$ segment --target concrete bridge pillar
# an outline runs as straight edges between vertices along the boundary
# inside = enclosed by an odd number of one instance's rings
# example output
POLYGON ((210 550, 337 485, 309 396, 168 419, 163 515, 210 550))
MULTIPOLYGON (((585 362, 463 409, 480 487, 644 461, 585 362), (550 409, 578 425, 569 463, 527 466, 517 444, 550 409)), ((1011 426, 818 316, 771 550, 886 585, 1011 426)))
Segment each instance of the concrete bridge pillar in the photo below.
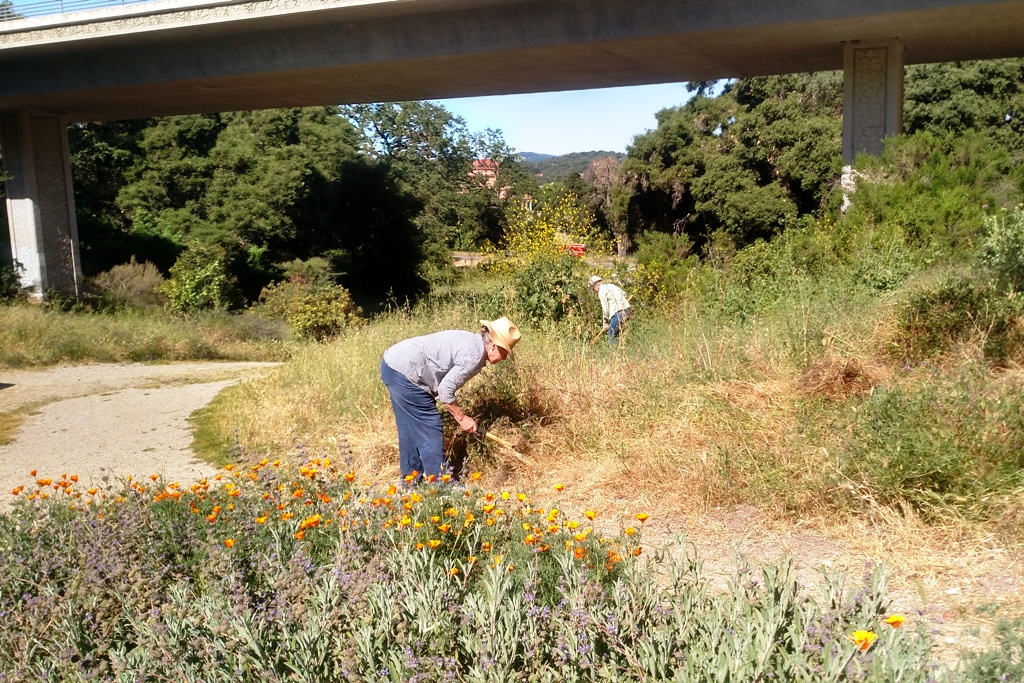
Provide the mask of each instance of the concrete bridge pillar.
POLYGON ((69 156, 66 123, 60 116, 23 111, 0 114, 0 149, 7 178, 5 183, 7 216, 10 230, 12 256, 22 267, 21 276, 23 285, 35 295, 41 297, 51 291, 78 296, 81 292, 82 277, 69 156))
POLYGON ((849 41, 844 46, 843 164, 850 165, 861 152, 878 156, 882 153, 884 138, 901 134, 902 126, 904 70, 903 45, 896 38, 883 41, 849 41))

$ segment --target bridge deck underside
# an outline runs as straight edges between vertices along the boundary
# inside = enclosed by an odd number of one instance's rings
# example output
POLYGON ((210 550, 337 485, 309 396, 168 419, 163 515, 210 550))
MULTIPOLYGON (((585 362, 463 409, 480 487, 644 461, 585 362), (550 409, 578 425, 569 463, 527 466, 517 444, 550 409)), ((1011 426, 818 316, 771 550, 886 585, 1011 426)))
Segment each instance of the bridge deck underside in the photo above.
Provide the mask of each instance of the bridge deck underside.
POLYGON ((907 64, 1024 55, 1024 2, 938 1, 923 0, 840 2, 821 0, 749 2, 745 0, 603 0, 455 2, 439 0, 396 3, 372 2, 363 5, 223 17, 197 11, 56 25, 16 31, 18 21, 0 31, 0 111, 31 109, 62 114, 77 121, 277 107, 488 95, 843 69, 843 41, 900 39, 907 64))

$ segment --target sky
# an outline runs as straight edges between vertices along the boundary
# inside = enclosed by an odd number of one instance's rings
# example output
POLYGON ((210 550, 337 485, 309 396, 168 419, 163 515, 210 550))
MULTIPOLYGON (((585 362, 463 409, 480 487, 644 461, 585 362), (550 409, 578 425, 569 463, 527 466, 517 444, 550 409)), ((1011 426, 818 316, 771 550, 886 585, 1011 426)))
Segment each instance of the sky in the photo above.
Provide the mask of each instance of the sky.
POLYGON ((438 100, 448 111, 465 119, 469 130, 477 133, 489 128, 502 131, 505 142, 517 151, 559 155, 573 152, 600 151, 625 152, 633 137, 656 127, 655 113, 663 108, 682 105, 690 98, 683 83, 516 95, 508 95, 438 100))

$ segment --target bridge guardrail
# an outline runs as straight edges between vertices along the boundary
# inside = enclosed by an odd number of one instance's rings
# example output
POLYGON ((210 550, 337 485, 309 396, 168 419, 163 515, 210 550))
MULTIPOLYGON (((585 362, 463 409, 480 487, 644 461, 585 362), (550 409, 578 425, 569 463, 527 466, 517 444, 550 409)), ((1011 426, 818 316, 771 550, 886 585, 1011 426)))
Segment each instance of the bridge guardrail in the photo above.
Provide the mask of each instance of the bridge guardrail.
POLYGON ((64 14, 94 9, 152 2, 154 0, 39 0, 32 2, 13 4, 0 3, 0 22, 28 18, 64 14))

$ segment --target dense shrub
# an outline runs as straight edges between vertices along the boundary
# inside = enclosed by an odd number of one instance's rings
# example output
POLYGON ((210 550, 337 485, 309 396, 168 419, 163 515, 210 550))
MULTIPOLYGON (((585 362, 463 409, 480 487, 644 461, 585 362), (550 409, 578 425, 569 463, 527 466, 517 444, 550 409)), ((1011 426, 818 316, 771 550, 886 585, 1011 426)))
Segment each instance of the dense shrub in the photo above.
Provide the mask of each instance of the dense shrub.
POLYGON ((301 338, 323 340, 335 335, 345 328, 360 324, 363 319, 361 310, 353 301, 347 289, 333 282, 334 275, 330 270, 329 264, 325 259, 315 258, 306 261, 297 260, 283 266, 288 279, 266 286, 260 296, 260 304, 256 310, 268 317, 286 321, 301 338))
POLYGON ((0 301, 5 303, 15 301, 23 295, 23 291, 21 281, 21 272, 24 270, 21 264, 15 261, 12 265, 0 265, 0 301))
POLYGON ((1019 386, 1009 384, 986 388, 981 378, 968 376, 946 383, 934 381, 919 388, 903 388, 877 392, 858 406, 843 456, 843 470, 854 480, 862 483, 873 496, 886 503, 908 502, 922 511, 943 507, 981 516, 992 512, 984 505, 994 494, 1007 493, 1024 484, 1024 403, 1019 386))
POLYGON ((238 293, 236 279, 228 270, 226 264, 226 255, 222 249, 196 244, 185 251, 170 269, 170 278, 158 290, 168 297, 170 307, 178 312, 191 313, 196 311, 230 307, 238 302, 238 293))
POLYGON ((636 261, 652 274, 652 278, 656 285, 658 297, 665 301, 681 297, 690 287, 690 276, 699 263, 699 257, 692 252, 694 243, 684 235, 674 235, 656 232, 646 232, 637 239, 636 261))
POLYGON ((994 215, 985 217, 985 234, 981 259, 983 265, 989 269, 1000 287, 1018 292, 1024 292, 1024 203, 1010 211, 1002 210, 994 215))
POLYGON ((522 320, 537 322, 544 320, 560 320, 574 311, 578 313, 584 310, 586 272, 578 256, 574 256, 567 248, 570 243, 585 243, 591 251, 609 251, 610 244, 595 237, 594 217, 571 192, 552 198, 548 204, 539 203, 535 206, 515 203, 508 208, 508 221, 501 250, 491 249, 488 269, 509 278, 514 288, 513 303, 522 320))
POLYGON ((160 305, 166 300, 160 291, 165 279, 157 267, 148 261, 141 264, 132 256, 129 262, 115 266, 92 279, 92 283, 107 301, 118 307, 124 306, 142 308, 160 305))
POLYGON ((1024 618, 1019 618, 1012 621, 1003 620, 998 623, 996 629, 997 648, 985 652, 968 654, 965 673, 967 680, 979 683, 1007 683, 1011 681, 1024 681, 1024 618))
POLYGON ((1018 297, 1008 296, 989 284, 961 279, 951 279, 914 293, 897 312, 898 338, 900 353, 912 360, 932 359, 958 346, 971 343, 978 344, 985 359, 996 364, 1023 357, 1024 351, 1024 327, 1022 323, 1022 300, 1018 297))
POLYGON ((546 320, 561 320, 571 313, 585 311, 586 277, 578 258, 562 254, 553 256, 538 256, 512 274, 515 293, 514 305, 524 320, 535 322, 546 320))
POLYGON ((849 248, 860 251, 870 244, 884 251, 899 244, 918 254, 925 263, 940 260, 964 260, 976 250, 984 205, 994 203, 1006 192, 1006 180, 1013 166, 1007 152, 985 135, 972 132, 960 135, 923 133, 895 138, 889 142, 881 160, 865 157, 862 161, 856 191, 852 196, 852 206, 843 219, 854 235, 849 248))

